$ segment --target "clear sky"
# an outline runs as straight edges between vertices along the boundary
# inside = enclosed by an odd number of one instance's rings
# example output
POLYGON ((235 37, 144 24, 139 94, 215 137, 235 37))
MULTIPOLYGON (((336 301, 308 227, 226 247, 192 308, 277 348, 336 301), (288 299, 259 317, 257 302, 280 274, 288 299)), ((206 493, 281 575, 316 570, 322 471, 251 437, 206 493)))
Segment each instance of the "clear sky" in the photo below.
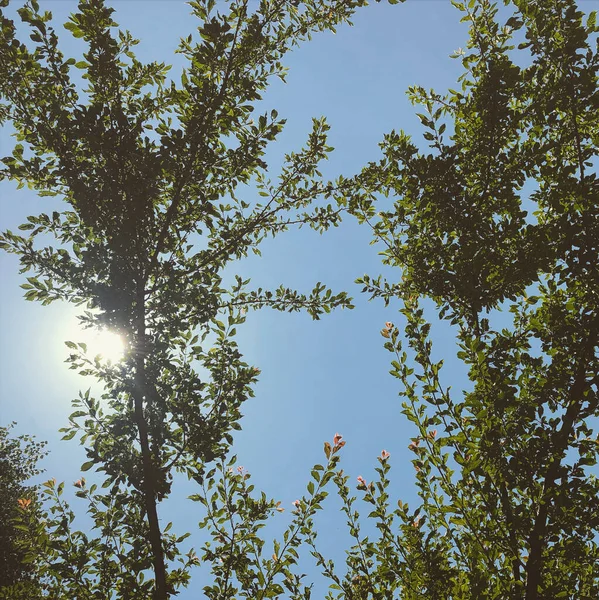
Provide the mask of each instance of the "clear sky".
MULTIPOLYGON (((356 309, 336 312, 315 323, 306 314, 285 314, 267 310, 250 314, 238 340, 247 361, 262 370, 255 397, 244 406, 243 430, 236 435, 234 452, 252 475, 255 486, 280 500, 287 511, 278 518, 286 524, 293 500, 303 493, 312 464, 323 461, 322 444, 337 432, 344 436, 343 467, 355 483, 357 475, 370 479, 382 448, 392 453, 392 499, 414 500, 413 470, 407 445, 416 432, 400 413, 399 382, 388 374, 390 359, 379 332, 386 320, 402 325, 395 305, 385 309, 382 303, 368 302, 353 281, 365 273, 376 275, 382 271, 376 248, 369 245, 370 233, 348 218, 340 227, 321 236, 307 229, 292 231, 264 244, 261 258, 253 257, 238 264, 238 273, 251 278, 255 287, 277 287, 280 283, 308 292, 318 280, 337 290, 346 289, 355 299, 356 309)), ((446 0, 410 0, 403 5, 373 4, 356 12, 354 27, 343 27, 335 34, 319 34, 285 59, 290 69, 287 85, 275 81, 264 98, 264 108, 274 108, 289 121, 278 143, 271 146, 268 157, 274 174, 284 153, 302 146, 310 130, 312 117, 326 116, 331 127, 330 142, 336 149, 324 171, 325 178, 353 174, 367 162, 380 156, 378 145, 384 134, 394 128, 413 133, 421 143, 419 122, 404 93, 408 86, 416 83, 442 91, 454 86, 462 65, 448 56, 466 41, 467 31, 458 11, 446 0)), ((76 441, 62 442, 57 430, 66 424, 71 399, 91 384, 67 369, 65 339, 77 341, 75 310, 56 303, 47 307, 24 301, 16 257, 1 254, 0 325, 2 336, 0 368, 0 423, 18 422, 17 432, 32 433, 48 441, 51 454, 44 462, 47 476, 73 483, 85 456, 76 441)), ((182 67, 181 56, 173 54, 180 38, 195 29, 186 4, 178 0, 114 0, 115 20, 142 41, 135 51, 141 60, 159 60, 173 65, 173 75, 182 67)), ((30 214, 52 211, 54 201, 4 183, 0 185, 1 229, 15 228, 30 214)), ((161 511, 162 521, 173 520, 178 531, 192 530, 200 516, 197 507, 184 499, 194 488, 182 481, 172 500, 161 511)), ((465 384, 457 365, 452 337, 444 326, 434 334, 436 354, 446 359, 446 381, 460 390, 465 384)), ((343 537, 344 521, 332 504, 326 522, 321 519, 323 551, 334 548, 343 537)), ((52 11, 57 22, 63 23, 77 4, 70 0, 40 0, 41 7, 52 11)), ((60 26, 66 54, 78 57, 76 44, 60 26)), ((0 133, 0 150, 4 156, 10 153, 11 142, 6 131, 0 133)), ((198 581, 178 597, 195 598, 202 582, 198 581)), ((74 501, 75 512, 85 512, 85 504, 74 501)))

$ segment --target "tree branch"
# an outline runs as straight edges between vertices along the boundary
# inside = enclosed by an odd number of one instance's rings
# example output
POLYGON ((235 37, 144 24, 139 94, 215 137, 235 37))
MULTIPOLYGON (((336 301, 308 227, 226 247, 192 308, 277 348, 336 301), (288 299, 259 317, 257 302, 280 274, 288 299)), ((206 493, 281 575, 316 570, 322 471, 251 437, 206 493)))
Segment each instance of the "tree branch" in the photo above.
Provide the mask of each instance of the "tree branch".
POLYGON ((568 447, 568 442, 574 431, 574 427, 581 412, 583 401, 583 394, 589 386, 587 379, 587 369, 594 352, 594 348, 597 342, 597 326, 594 325, 583 351, 573 385, 570 389, 568 406, 562 420, 562 426, 555 436, 551 453, 552 459, 546 472, 542 493, 537 514, 528 542, 530 550, 526 568, 526 591, 525 600, 538 600, 543 566, 543 552, 547 545, 546 535, 549 506, 556 488, 556 483, 562 464, 561 462, 568 447))

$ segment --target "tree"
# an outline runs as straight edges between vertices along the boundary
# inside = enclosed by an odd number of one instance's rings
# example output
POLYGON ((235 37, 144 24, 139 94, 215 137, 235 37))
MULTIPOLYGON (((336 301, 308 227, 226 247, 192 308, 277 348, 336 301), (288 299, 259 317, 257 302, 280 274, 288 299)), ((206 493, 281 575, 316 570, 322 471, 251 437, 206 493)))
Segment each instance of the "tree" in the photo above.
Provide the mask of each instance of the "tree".
MULTIPOLYGON (((169 494, 174 470, 202 482, 206 464, 223 457, 239 424, 241 404, 251 393, 259 371, 244 362, 233 338, 247 308, 270 306, 279 310, 305 310, 315 318, 333 308, 352 306, 345 293, 334 294, 319 282, 309 295, 280 286, 277 290, 250 290, 240 276, 229 290, 223 286, 222 271, 231 262, 257 250, 261 241, 297 223, 323 230, 338 223, 340 210, 330 204, 310 208, 318 197, 328 198, 345 182, 323 183, 317 166, 328 154, 326 121, 315 120, 305 148, 289 154, 277 180, 267 178, 264 151, 285 125, 274 110, 255 118, 254 109, 271 76, 285 77, 282 58, 289 50, 318 31, 330 30, 347 21, 363 0, 260 1, 234 0, 221 12, 213 0, 191 0, 190 7, 199 24, 197 41, 191 36, 182 39, 179 50, 190 62, 179 83, 169 80, 165 63, 142 64, 131 51, 137 42, 129 32, 116 31, 111 9, 101 0, 82 0, 64 27, 88 45, 82 61, 64 57, 49 12, 41 12, 37 0, 29 0, 16 12, 31 32, 26 44, 13 20, 2 14, 0 48, 0 122, 12 124, 17 142, 11 156, 4 157, 0 176, 36 190, 41 196, 60 196, 52 214, 33 215, 20 228, 26 235, 7 231, 0 237, 0 247, 20 256, 23 272, 33 271, 24 286, 26 299, 47 303, 61 299, 87 307, 81 322, 88 327, 107 327, 122 334, 128 348, 125 362, 110 365, 87 355, 85 345, 69 341, 71 367, 100 380, 106 389, 100 400, 82 392, 64 435, 68 439, 80 434, 89 458, 82 468, 104 471, 108 495, 88 500, 99 510, 97 525, 107 538, 95 548, 81 531, 58 550, 59 541, 32 547, 32 551, 47 551, 46 592, 81 598, 115 589, 127 597, 147 597, 154 585, 143 574, 152 564, 156 599, 165 599, 187 580, 181 571, 168 572, 167 563, 177 557, 176 543, 160 529, 157 504, 169 494), (126 571, 90 564, 94 551, 102 562, 118 549, 120 558, 131 563, 126 571), (240 190, 252 181, 263 200, 255 203, 240 190), (80 90, 71 73, 78 70, 88 86, 80 90), (55 237, 59 247, 43 246, 46 233, 55 237), (111 527, 104 519, 125 519, 111 527)), ((49 482, 61 520, 48 522, 57 539, 67 532, 71 515, 60 501, 61 487, 49 482)))
POLYGON ((392 132, 383 140, 383 161, 369 165, 355 181, 357 190, 349 209, 372 229, 375 240, 383 245, 384 264, 402 269, 399 283, 366 276, 361 281, 366 292, 387 302, 401 301, 402 326, 387 325, 382 331, 387 349, 395 355, 391 373, 401 381, 405 415, 418 426, 410 446, 422 503, 415 513, 395 512, 405 523, 395 542, 386 536, 385 466, 375 487, 363 487, 366 500, 375 505, 384 545, 362 545, 366 558, 359 573, 375 597, 385 597, 380 579, 387 568, 398 573, 402 598, 595 598, 599 594, 598 493, 596 470, 599 440, 596 434, 599 400, 597 385, 599 304, 598 239, 599 185, 596 174, 599 133, 599 51, 595 12, 586 17, 573 0, 513 0, 507 17, 489 0, 454 2, 471 28, 467 49, 456 54, 465 66, 460 89, 441 94, 413 86, 408 94, 419 105, 429 151, 423 153, 404 132, 392 132), (471 385, 462 395, 442 384, 442 363, 432 353, 430 314, 452 323, 471 385), (378 210, 380 195, 394 199, 392 205, 378 210))
POLYGON ((36 442, 31 436, 25 435, 14 437, 9 434, 14 424, 7 427, 0 427, 0 588, 19 585, 24 586, 31 581, 33 568, 24 561, 25 554, 20 545, 24 531, 17 529, 15 521, 18 517, 19 507, 29 507, 38 494, 37 487, 27 482, 42 472, 37 465, 46 454, 44 442, 36 442))

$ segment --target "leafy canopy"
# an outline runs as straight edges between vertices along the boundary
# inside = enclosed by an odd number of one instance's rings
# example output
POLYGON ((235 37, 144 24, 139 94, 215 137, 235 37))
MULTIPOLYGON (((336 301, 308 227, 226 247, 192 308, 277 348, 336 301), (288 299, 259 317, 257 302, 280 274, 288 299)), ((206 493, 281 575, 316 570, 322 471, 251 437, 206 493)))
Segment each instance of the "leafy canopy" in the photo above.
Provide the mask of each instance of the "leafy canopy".
MULTIPOLYGON (((507 12, 488 0, 454 1, 471 31, 465 50, 455 54, 465 68, 457 89, 441 94, 414 86, 408 94, 420 106, 426 151, 403 132, 390 132, 381 145, 383 157, 350 180, 340 180, 328 188, 339 204, 305 217, 312 225, 336 221, 345 209, 372 230, 374 241, 382 246, 382 261, 402 274, 394 281, 367 275, 360 279, 364 292, 389 304, 400 301, 400 325, 387 322, 381 332, 404 400, 403 411, 417 429, 409 445, 421 503, 413 508, 401 500, 391 506, 390 454, 382 452, 373 482, 359 476, 357 489, 369 512, 365 525, 347 475, 339 467, 344 440, 338 435, 324 446, 326 464, 314 466, 305 495, 297 500, 289 527, 273 545, 270 559, 261 527, 282 507, 253 489, 248 474, 220 451, 215 468, 184 466, 198 480, 199 492, 191 498, 206 509, 202 526, 211 534, 199 557, 189 553, 170 580, 184 583, 188 567, 199 560, 210 564, 213 580, 203 588, 209 598, 311 597, 311 589, 298 569, 299 551, 304 543, 331 586, 327 598, 477 599, 596 598, 599 593, 597 437, 599 356, 598 247, 599 52, 596 14, 584 15, 573 0, 506 0, 507 12), (337 492, 355 545, 348 549, 343 570, 321 552, 313 517, 323 509, 331 484, 337 492), (458 393, 444 384, 443 362, 433 357, 431 314, 449 322, 457 335, 458 357, 468 370, 469 388, 458 393)), ((126 529, 145 525, 143 500, 132 501, 127 487, 115 487, 114 497, 100 496, 82 481, 80 495, 105 504, 94 515, 98 528, 110 522, 87 556, 88 538, 71 536, 53 520, 55 545, 69 566, 81 555, 85 579, 72 569, 45 571, 45 576, 86 598, 96 583, 118 582, 118 590, 145 590, 139 561, 129 547, 142 552, 146 570, 157 552, 126 529), (127 556, 126 574, 119 570, 114 554, 127 556), (123 520, 123 505, 136 509, 123 520)), ((144 359, 144 372, 163 398, 159 370, 145 370, 156 362, 151 309, 147 314, 152 352, 144 359)), ((168 560, 175 558, 181 539, 163 536, 168 560)), ((241 281, 236 300, 258 306, 261 296, 245 295, 241 281)), ((103 308, 113 324, 127 330, 127 320, 103 308)), ((227 348, 229 329, 217 324, 212 327, 227 348)), ((9 248, 28 243, 26 238, 6 237, 9 248)), ((60 507, 60 486, 49 485, 49 493, 60 507)), ((215 252, 229 247, 226 238, 205 250, 215 252)), ((150 283, 164 284, 152 266, 150 283)), ((151 254, 149 265, 168 262, 151 254)), ((111 412, 99 419, 113 427, 111 412)), ((119 456, 135 456, 135 444, 119 456)), ((176 439, 174 425, 163 440, 176 439)), ((124 390, 120 407, 122 414, 128 397, 124 390)), ((89 397, 82 394, 81 404, 90 407, 89 397)), ((177 260, 191 260, 184 251, 177 260)), ((286 302, 283 292, 273 300, 286 302)), ((160 212, 165 219, 171 203, 160 212)))
POLYGON ((329 152, 325 119, 315 119, 304 148, 288 154, 278 177, 269 176, 263 154, 285 125, 275 110, 255 116, 256 107, 272 76, 285 77, 283 55, 313 34, 347 22, 362 0, 259 1, 235 0, 223 6, 211 0, 189 2, 198 24, 196 35, 182 38, 178 50, 189 62, 178 81, 169 78, 165 63, 141 63, 132 51, 137 42, 129 32, 117 30, 112 9, 102 0, 81 0, 64 28, 87 45, 82 58, 64 58, 50 13, 31 0, 15 11, 30 34, 24 42, 22 28, 3 12, 0 23, 0 123, 10 123, 16 140, 11 156, 3 157, 0 177, 31 187, 43 196, 58 196, 53 213, 31 216, 16 232, 6 231, 0 237, 0 248, 19 255, 23 272, 33 272, 24 285, 26 299, 47 303, 61 299, 87 308, 81 319, 86 327, 107 327, 121 334, 127 346, 126 360, 113 365, 87 355, 85 345, 69 341, 71 369, 96 377, 106 389, 101 398, 94 398, 89 390, 76 399, 65 439, 80 435, 89 459, 81 468, 103 470, 109 495, 103 498, 102 519, 113 509, 122 517, 123 567, 98 571, 93 561, 115 560, 112 544, 89 545, 83 533, 76 559, 71 547, 59 549, 47 542, 49 589, 83 598, 97 590, 112 589, 146 598, 154 583, 143 576, 152 563, 157 598, 167 598, 188 576, 181 570, 168 574, 166 564, 180 553, 173 540, 161 532, 156 504, 169 494, 175 469, 201 482, 205 464, 225 455, 258 372, 244 362, 233 337, 247 309, 269 306, 279 310, 305 310, 315 318, 335 307, 352 307, 346 293, 335 294, 319 282, 307 295, 281 285, 276 290, 248 289, 249 281, 239 277, 226 287, 221 276, 227 265, 259 249, 260 242, 296 224, 323 230, 338 223, 340 210, 330 204, 311 206, 318 198, 327 198, 345 182, 323 182, 318 168, 329 152), (57 581, 56 561, 63 550, 63 564, 77 564, 97 579, 77 575, 71 582, 57 581), (55 237, 58 247, 48 245, 48 237, 55 237), (251 182, 258 194, 247 191, 251 182))

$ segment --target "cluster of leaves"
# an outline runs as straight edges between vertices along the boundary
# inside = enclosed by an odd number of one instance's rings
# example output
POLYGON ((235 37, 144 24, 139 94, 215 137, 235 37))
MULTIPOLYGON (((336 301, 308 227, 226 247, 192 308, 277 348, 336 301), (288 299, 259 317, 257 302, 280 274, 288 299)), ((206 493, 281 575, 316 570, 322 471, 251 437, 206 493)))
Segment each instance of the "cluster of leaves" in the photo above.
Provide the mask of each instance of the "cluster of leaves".
POLYGON ((32 584, 34 568, 25 562, 25 554, 20 545, 24 534, 16 522, 19 507, 29 507, 38 495, 37 487, 27 482, 41 473, 38 463, 46 454, 44 442, 38 442, 30 436, 24 435, 13 437, 9 434, 13 425, 5 427, 0 427, 0 588, 16 587, 20 589, 26 589, 32 584))
MULTIPOLYGON (((144 514, 144 498, 139 492, 134 496, 114 484, 101 494, 96 483, 89 486, 83 478, 75 482, 76 496, 86 501, 88 515, 92 525, 86 530, 78 530, 75 514, 63 497, 64 484, 52 479, 42 484, 43 491, 36 504, 20 506, 19 528, 27 534, 20 544, 26 552, 26 561, 35 560, 35 592, 17 587, 2 590, 3 598, 35 598, 39 597, 91 599, 101 597, 129 598, 139 600, 151 598, 156 584, 147 576, 153 565, 152 550, 146 540, 149 534, 147 521, 144 514)), ((161 532, 165 556, 172 566, 168 574, 168 585, 173 589, 187 584, 190 578, 189 571, 196 562, 192 552, 182 555, 181 544, 189 534, 176 536, 168 532, 173 524, 168 523, 161 532)))

